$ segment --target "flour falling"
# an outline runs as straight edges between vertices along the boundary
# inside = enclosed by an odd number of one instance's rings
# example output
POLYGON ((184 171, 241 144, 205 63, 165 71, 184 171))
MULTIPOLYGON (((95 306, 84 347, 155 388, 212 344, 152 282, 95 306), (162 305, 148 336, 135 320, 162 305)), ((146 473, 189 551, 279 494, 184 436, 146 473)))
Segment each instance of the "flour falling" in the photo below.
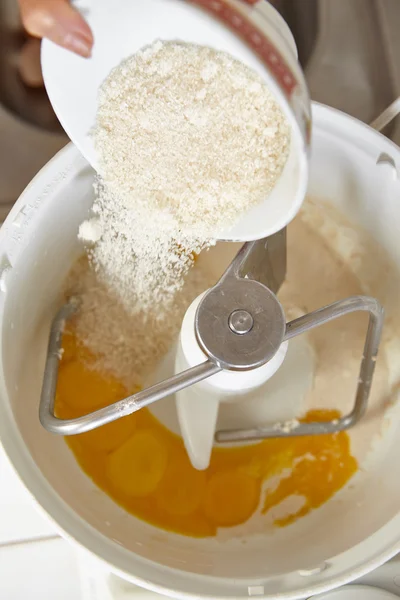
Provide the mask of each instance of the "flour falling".
POLYGON ((96 196, 92 218, 81 225, 78 236, 85 242, 90 267, 81 271, 79 288, 84 301, 78 320, 78 331, 84 344, 101 359, 99 366, 127 383, 141 381, 176 336, 184 313, 191 300, 210 284, 205 277, 190 271, 196 255, 211 245, 247 211, 265 199, 279 177, 287 159, 290 143, 289 127, 281 110, 263 81, 255 72, 227 54, 207 47, 175 42, 157 42, 124 61, 112 71, 101 88, 95 127, 92 134, 99 159, 100 175, 95 184, 96 196))

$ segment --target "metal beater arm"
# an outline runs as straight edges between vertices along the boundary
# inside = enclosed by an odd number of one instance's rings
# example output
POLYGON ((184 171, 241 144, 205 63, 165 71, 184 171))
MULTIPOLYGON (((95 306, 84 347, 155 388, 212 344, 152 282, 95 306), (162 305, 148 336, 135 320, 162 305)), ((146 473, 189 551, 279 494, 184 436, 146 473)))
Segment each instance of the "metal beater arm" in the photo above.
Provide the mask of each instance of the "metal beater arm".
MULTIPOLYGON (((54 414, 59 364, 62 354, 62 337, 65 324, 79 309, 79 300, 72 298, 58 312, 52 323, 49 338, 39 409, 39 419, 44 428, 51 433, 62 435, 74 435, 86 432, 121 418, 207 378, 222 370, 221 366, 210 359, 201 364, 169 378, 146 389, 103 408, 74 419, 60 419, 54 414)), ((236 278, 250 277, 258 277, 277 292, 285 276, 286 268, 286 234, 283 230, 266 239, 248 243, 243 246, 218 284, 219 286, 230 271, 236 278)))
POLYGON ((252 441, 278 437, 299 436, 333 433, 351 428, 364 416, 367 408, 383 325, 384 313, 383 309, 379 302, 374 298, 362 296, 355 296, 339 301, 289 322, 286 327, 284 340, 288 340, 301 334, 348 314, 361 311, 369 312, 369 320, 360 369, 355 401, 353 408, 349 414, 336 420, 325 422, 296 423, 289 427, 284 422, 252 429, 228 430, 220 430, 216 432, 216 441, 222 443, 252 441))
POLYGON ((46 430, 52 433, 63 435, 74 435, 86 432, 131 414, 152 403, 198 382, 222 370, 209 360, 159 383, 119 401, 93 412, 74 419, 61 419, 55 416, 54 412, 59 363, 61 356, 62 335, 66 321, 76 312, 78 304, 73 298, 59 310, 52 324, 50 334, 39 409, 40 422, 46 430))
POLYGON ((289 431, 284 423, 247 430, 217 431, 216 440, 221 443, 254 440, 277 437, 320 434, 344 430, 356 424, 366 411, 383 324, 383 310, 378 301, 373 298, 358 296, 346 299, 317 310, 286 324, 282 307, 275 295, 284 279, 286 271, 286 240, 284 230, 267 239, 249 243, 243 246, 219 282, 206 293, 198 308, 195 321, 195 329, 198 342, 208 358, 205 362, 108 406, 78 418, 65 420, 55 417, 54 410, 63 329, 65 323, 78 309, 79 303, 72 300, 61 308, 52 324, 49 341, 39 411, 40 420, 45 429, 55 434, 68 435, 83 433, 123 417, 205 379, 222 370, 250 370, 266 363, 275 355, 282 342, 344 315, 359 311, 367 311, 370 316, 361 365, 354 409, 348 415, 336 421, 321 423, 301 423, 289 431))

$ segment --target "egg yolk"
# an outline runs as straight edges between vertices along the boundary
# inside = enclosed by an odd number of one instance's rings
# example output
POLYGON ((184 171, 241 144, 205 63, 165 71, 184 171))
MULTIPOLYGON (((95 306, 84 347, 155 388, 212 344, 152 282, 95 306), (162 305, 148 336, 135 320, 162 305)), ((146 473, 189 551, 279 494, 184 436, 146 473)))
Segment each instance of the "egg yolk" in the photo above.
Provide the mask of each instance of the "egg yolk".
POLYGON ((121 446, 109 455, 106 461, 106 471, 109 481, 116 489, 129 496, 138 497, 148 496, 156 489, 164 474, 167 464, 167 450, 157 438, 152 431, 146 430, 137 432, 121 446))
POLYGON ((232 470, 213 474, 207 484, 204 506, 204 511, 208 518, 217 525, 227 527, 241 524, 247 520, 253 513, 257 507, 258 502, 260 495, 260 481, 257 479, 243 472, 232 470))
MULTIPOLYGON (((84 434, 66 437, 67 442, 84 472, 107 494, 130 513, 162 529, 194 537, 215 537, 219 528, 241 525, 254 515, 275 515, 272 511, 294 496, 301 500, 295 507, 273 518, 274 525, 282 527, 286 526, 319 507, 345 485, 358 469, 356 459, 351 455, 350 440, 346 432, 315 436, 269 439, 252 445, 229 447, 214 447, 208 470, 198 471, 193 468, 186 454, 182 439, 171 432, 154 417, 148 409, 143 409, 131 415, 84 434)), ((56 415, 62 418, 76 417, 126 397, 128 391, 113 378, 97 372, 88 366, 87 359, 90 355, 77 343, 73 329, 63 336, 63 353, 60 367, 56 400, 56 415)), ((325 421, 341 417, 337 410, 314 410, 308 412, 302 421, 325 421)))
POLYGON ((108 405, 113 403, 126 396, 126 389, 114 379, 110 377, 105 377, 88 366, 82 361, 75 359, 60 366, 57 392, 60 398, 69 406, 74 409, 79 409, 83 414, 108 405))
POLYGON ((85 433, 80 435, 81 442, 90 449, 101 452, 102 451, 108 452, 114 450, 122 444, 131 436, 135 428, 135 420, 128 416, 108 424, 104 426, 85 433))
POLYGON ((171 515, 178 516, 189 515, 197 510, 201 505, 204 494, 206 483, 206 475, 204 471, 198 471, 192 468, 188 460, 183 457, 178 457, 170 462, 160 485, 157 496, 158 506, 163 510, 171 515))

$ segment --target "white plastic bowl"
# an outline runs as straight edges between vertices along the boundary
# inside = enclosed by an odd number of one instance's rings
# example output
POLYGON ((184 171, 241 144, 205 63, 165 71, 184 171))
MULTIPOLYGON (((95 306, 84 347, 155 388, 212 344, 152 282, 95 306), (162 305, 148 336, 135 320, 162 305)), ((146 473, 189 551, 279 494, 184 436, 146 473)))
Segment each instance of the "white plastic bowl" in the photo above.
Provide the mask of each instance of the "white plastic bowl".
MULTIPOLYGON (((247 544, 191 539, 163 532, 130 516, 93 485, 80 469, 63 439, 47 433, 39 424, 38 407, 47 335, 63 280, 78 250, 76 234, 80 223, 86 216, 93 198, 91 185, 94 172, 71 144, 59 153, 36 177, 15 205, 0 232, 0 439, 15 469, 42 509, 53 519, 61 533, 99 557, 107 568, 138 585, 179 598, 248 598, 250 594, 263 598, 286 599, 302 598, 339 586, 368 572, 394 555, 400 548, 400 488, 399 463, 400 422, 395 423, 386 450, 372 469, 353 481, 354 489, 344 490, 325 505, 289 527, 276 530, 272 535, 249 538, 247 544)), ((399 170, 400 150, 385 138, 360 122, 327 107, 315 105, 314 112, 313 153, 309 191, 313 196, 329 200, 353 221, 368 230, 399 266, 400 262, 400 184, 398 171, 386 163, 377 164, 382 154, 392 157, 399 170)), ((400 363, 393 366, 400 375, 400 363)))

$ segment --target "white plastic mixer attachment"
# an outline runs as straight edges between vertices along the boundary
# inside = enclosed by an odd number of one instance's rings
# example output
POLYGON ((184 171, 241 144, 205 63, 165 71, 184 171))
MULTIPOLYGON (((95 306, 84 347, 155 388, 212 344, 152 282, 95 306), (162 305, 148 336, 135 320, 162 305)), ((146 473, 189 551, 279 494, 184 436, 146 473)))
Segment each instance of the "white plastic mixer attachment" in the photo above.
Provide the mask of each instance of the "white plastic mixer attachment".
MULTIPOLYGON (((177 393, 175 397, 180 430, 187 452, 193 466, 199 470, 206 469, 209 465, 215 434, 220 405, 223 402, 246 402, 252 391, 261 387, 267 380, 273 376, 284 360, 289 342, 283 342, 276 353, 270 361, 253 370, 241 371, 232 371, 224 370, 196 384, 177 393)), ((179 373, 204 361, 208 358, 201 349, 197 341, 194 326, 197 308, 205 294, 195 300, 186 312, 182 325, 175 363, 175 372, 179 373)), ((251 325, 243 311, 237 311, 235 318, 236 325, 244 334, 251 325)))
MULTIPOLYGON (((196 413, 201 408, 201 401, 186 403, 178 399, 181 424, 189 454, 199 468, 207 466, 220 398, 233 388, 236 376, 241 391, 246 393, 265 382, 281 364, 286 351, 285 342, 318 326, 353 312, 362 311, 369 313, 369 322, 359 376, 354 407, 349 414, 334 421, 299 423, 293 428, 287 428, 284 423, 261 423, 256 427, 217 430, 215 437, 219 443, 257 440, 266 438, 331 433, 353 427, 364 414, 367 407, 383 323, 383 309, 376 299, 363 296, 354 296, 334 303, 286 323, 284 312, 275 294, 283 281, 286 273, 286 231, 282 230, 271 237, 244 245, 218 283, 205 294, 199 301, 190 335, 184 323, 181 339, 181 359, 178 351, 177 362, 178 372, 165 380, 102 409, 75 419, 63 420, 54 416, 54 403, 64 322, 77 310, 77 301, 69 301, 57 314, 51 327, 40 405, 40 422, 50 432, 65 435, 79 434, 126 416, 158 400, 177 393, 213 376, 211 381, 203 382, 213 389, 213 396, 204 401, 204 420, 208 418, 208 424, 197 438, 193 436, 196 413), (197 355, 200 362, 192 364, 197 355)), ((193 305, 184 319, 193 323, 193 305)), ((265 402, 269 401, 267 393, 265 402)))

